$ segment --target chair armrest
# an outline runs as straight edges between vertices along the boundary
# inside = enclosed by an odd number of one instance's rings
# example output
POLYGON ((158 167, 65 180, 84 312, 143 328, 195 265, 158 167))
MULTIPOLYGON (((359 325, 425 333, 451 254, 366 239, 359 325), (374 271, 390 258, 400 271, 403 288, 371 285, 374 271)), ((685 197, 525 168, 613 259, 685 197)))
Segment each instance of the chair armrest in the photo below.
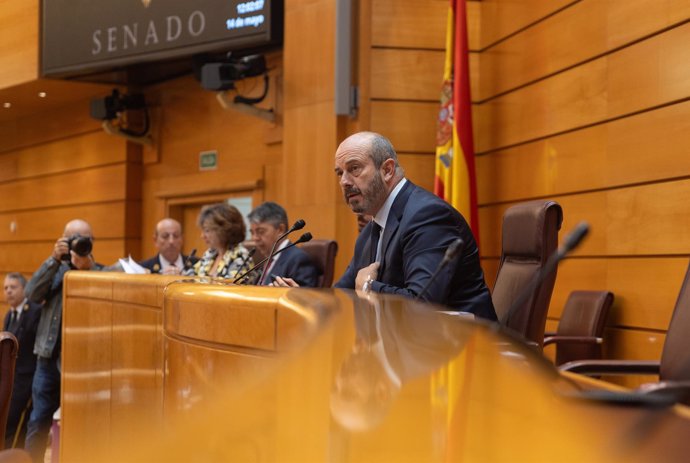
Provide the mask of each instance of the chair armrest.
POLYGON ((679 381, 664 381, 642 384, 637 391, 647 394, 661 395, 667 397, 672 397, 678 402, 686 405, 690 405, 690 381, 685 380, 679 381))
POLYGON ((545 337, 549 337, 556 336, 557 333, 554 331, 546 331, 544 334, 545 337))
POLYGON ((590 336, 575 336, 555 335, 553 336, 549 336, 544 339, 543 345, 545 346, 554 343, 567 343, 590 344, 603 344, 603 338, 590 336))
POLYGON ((660 362, 656 361, 617 360, 582 360, 580 361, 574 361, 566 363, 558 367, 560 371, 566 371, 586 375, 615 375, 638 374, 659 374, 660 362))

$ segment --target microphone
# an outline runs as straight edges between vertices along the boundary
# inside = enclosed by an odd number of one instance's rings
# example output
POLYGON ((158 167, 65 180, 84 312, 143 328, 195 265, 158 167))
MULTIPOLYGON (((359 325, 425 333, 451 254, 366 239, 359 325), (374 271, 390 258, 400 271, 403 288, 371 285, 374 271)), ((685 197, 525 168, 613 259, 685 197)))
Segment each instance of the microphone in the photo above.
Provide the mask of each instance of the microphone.
POLYGON ((507 325, 514 314, 529 298, 532 294, 533 290, 546 279, 557 266, 560 261, 570 252, 577 247, 589 232, 589 225, 585 220, 576 225, 574 229, 565 237, 562 244, 548 259, 540 271, 535 274, 529 283, 525 286, 506 312, 505 323, 507 325))
MULTIPOLYGON (((299 237, 299 239, 272 254, 271 258, 272 257, 298 244, 310 241, 313 237, 310 232, 306 232, 299 237)), ((266 257, 244 273, 236 277, 233 281, 234 284, 243 279, 248 275, 253 272, 264 264, 268 261, 268 257, 266 257)))
POLYGON ((274 254, 277 244, 285 237, 294 231, 302 229, 307 223, 302 219, 298 219, 286 232, 279 236, 273 244, 271 251, 268 256, 266 260, 265 267, 258 283, 260 285, 263 283, 266 273, 268 267, 274 254))
POLYGON ((445 253, 444 256, 422 290, 413 300, 418 300, 422 299, 429 288, 443 268, 444 268, 461 253, 464 247, 464 242, 461 238, 457 238, 450 244, 445 253))
POLYGON ((239 268, 238 269, 237 273, 241 272, 242 270, 246 265, 250 258, 252 258, 256 251, 256 248, 251 248, 248 253, 241 262, 241 264, 239 268))
POLYGON ((195 256, 197 251, 196 248, 192 249, 192 250, 190 254, 185 261, 183 266, 183 270, 187 270, 191 268, 193 264, 192 260, 195 256))

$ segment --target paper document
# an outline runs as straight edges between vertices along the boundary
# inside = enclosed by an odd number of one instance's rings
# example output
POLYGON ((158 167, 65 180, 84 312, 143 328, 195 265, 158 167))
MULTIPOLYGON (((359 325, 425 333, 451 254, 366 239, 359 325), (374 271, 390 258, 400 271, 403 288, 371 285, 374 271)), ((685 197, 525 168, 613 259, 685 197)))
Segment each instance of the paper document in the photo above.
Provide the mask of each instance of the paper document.
POLYGON ((150 270, 143 267, 132 259, 131 255, 126 259, 120 257, 119 262, 123 269, 125 273, 132 274, 143 274, 150 273, 150 270))

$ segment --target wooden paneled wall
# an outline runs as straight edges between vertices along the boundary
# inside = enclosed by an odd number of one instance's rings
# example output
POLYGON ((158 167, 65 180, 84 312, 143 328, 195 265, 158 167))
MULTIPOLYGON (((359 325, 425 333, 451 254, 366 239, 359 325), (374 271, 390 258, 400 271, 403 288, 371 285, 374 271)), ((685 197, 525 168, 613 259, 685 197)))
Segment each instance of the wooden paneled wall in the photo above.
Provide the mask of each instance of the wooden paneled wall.
MULTIPOLYGON (((340 140, 355 130, 375 130, 390 137, 411 180, 429 189, 432 183, 439 90, 443 69, 447 0, 360 0, 357 4, 355 79, 360 89, 360 107, 356 119, 337 118, 333 111, 334 2, 330 0, 286 0, 284 51, 270 54, 272 91, 263 106, 276 110, 275 124, 221 108, 212 92, 203 91, 193 77, 183 77, 145 89, 153 114, 155 147, 142 149, 105 134, 88 115, 88 88, 80 101, 0 122, 0 271, 32 272, 48 254, 66 219, 81 215, 95 223, 97 259, 107 263, 130 252, 139 258, 155 253, 150 237, 156 222, 175 205, 209 200, 230 193, 253 191, 254 198, 283 202, 293 218, 304 217, 317 237, 336 237, 341 245, 336 274, 349 261, 356 232, 354 217, 342 200, 332 173, 332 156, 340 140), (220 159, 217 171, 199 172, 198 152, 217 149, 220 159)), ((607 349, 609 356, 658 358, 690 251, 689 208, 686 194, 690 193, 690 161, 686 154, 690 88, 688 50, 690 6, 673 0, 609 1, 597 0, 486 0, 468 2, 475 136, 484 264, 488 281, 492 284, 500 251, 501 216, 507 207, 522 200, 553 197, 564 206, 566 231, 581 219, 593 225, 590 238, 560 269, 548 326, 555 326, 568 293, 575 289, 609 289, 616 293, 607 349)), ((8 91, 35 78, 37 35, 26 26, 18 33, 30 51, 20 54, 0 46, 0 91, 8 91)), ((22 25, 38 11, 14 0, 1 16, 22 25)), ((259 90, 249 81, 245 93, 259 90)))
POLYGON ((97 261, 108 265, 130 252, 138 252, 140 247, 141 150, 128 148, 125 141, 105 134, 97 122, 88 117, 89 100, 86 99, 2 124, 0 146, 0 278, 10 271, 19 271, 29 277, 52 252, 55 240, 62 235, 64 226, 70 219, 83 218, 91 223, 96 238, 94 253, 97 261))
POLYGON ((651 0, 631 2, 589 0, 549 2, 517 1, 480 1, 479 41, 475 44, 480 84, 473 89, 476 150, 484 265, 492 281, 500 254, 500 219, 505 209, 522 200, 552 197, 564 207, 564 221, 562 235, 583 219, 591 224, 590 238, 560 268, 549 314, 548 327, 555 327, 568 293, 576 289, 607 289, 616 295, 607 333, 606 353, 609 357, 658 359, 690 253, 690 202, 690 167, 688 129, 690 109, 690 50, 686 45, 690 36, 690 6, 685 2, 651 0), (529 18, 517 10, 530 11, 529 18))
POLYGON ((370 0, 370 7, 370 30, 363 30, 360 39, 369 46, 362 53, 362 94, 365 100, 362 117, 370 130, 382 133, 390 139, 397 151, 408 178, 424 188, 433 190, 435 142, 435 130, 440 98, 440 90, 443 77, 446 24, 448 0, 370 0))

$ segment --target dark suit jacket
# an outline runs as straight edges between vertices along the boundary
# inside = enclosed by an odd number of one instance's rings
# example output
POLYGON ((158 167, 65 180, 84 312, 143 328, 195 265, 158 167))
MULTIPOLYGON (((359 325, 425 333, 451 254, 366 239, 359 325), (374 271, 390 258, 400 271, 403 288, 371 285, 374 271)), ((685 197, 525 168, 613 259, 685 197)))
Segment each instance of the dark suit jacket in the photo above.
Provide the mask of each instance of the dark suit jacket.
MULTIPOLYGON (((395 294, 414 298, 420 293, 441 261, 449 245, 457 238, 462 238, 464 245, 461 255, 450 263, 437 277, 423 297, 427 301, 443 304, 455 310, 470 312, 480 317, 492 320, 497 319, 480 264, 478 249, 470 228, 463 217, 450 205, 431 193, 413 184, 408 180, 399 193, 392 205, 382 237, 382 261, 377 280, 370 286, 374 292, 395 294)), ((371 263, 371 248, 372 222, 361 231, 356 243, 354 255, 345 273, 335 286, 341 288, 354 288, 357 272, 371 263)))
MULTIPOLYGON (((36 356, 33 352, 37 329, 41 314, 42 305, 32 302, 27 302, 20 318, 18 330, 14 334, 17 339, 19 346, 15 369, 16 375, 28 374, 33 375, 36 365, 36 356)), ((8 311, 4 319, 3 329, 9 331, 10 311, 8 311)))
MULTIPOLYGON (((149 269, 152 273, 156 274, 160 274, 162 269, 162 265, 160 261, 160 254, 158 254, 151 258, 146 260, 139 263, 142 267, 149 269)), ((182 254, 182 260, 185 265, 187 262, 188 256, 182 254)), ((190 263, 193 264, 199 259, 195 257, 191 259, 190 263)))
POLYGON ((272 276, 290 277, 303 287, 317 287, 320 273, 309 256, 300 248, 294 246, 283 251, 279 254, 279 258, 271 269, 270 273, 264 281, 263 285, 269 285, 272 281, 272 276))

